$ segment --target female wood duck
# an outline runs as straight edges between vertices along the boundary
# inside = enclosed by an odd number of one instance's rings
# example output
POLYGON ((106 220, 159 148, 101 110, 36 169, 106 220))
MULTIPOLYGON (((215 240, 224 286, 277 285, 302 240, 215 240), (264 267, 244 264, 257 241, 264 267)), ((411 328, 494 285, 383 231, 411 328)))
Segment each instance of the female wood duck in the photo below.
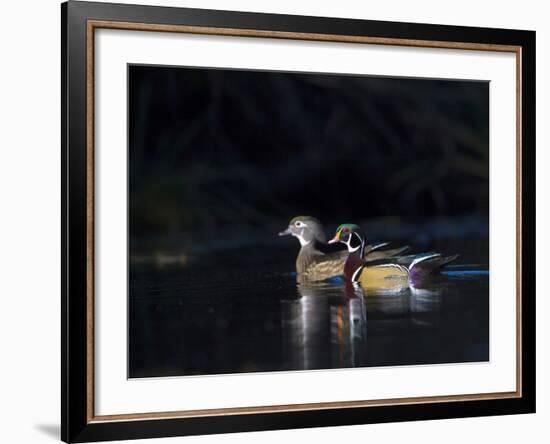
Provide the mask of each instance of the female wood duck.
POLYGON ((330 240, 329 244, 338 242, 343 243, 347 246, 348 254, 344 267, 344 278, 348 281, 360 284, 363 288, 372 289, 385 289, 401 287, 418 282, 423 277, 439 269, 450 262, 456 259, 459 255, 443 256, 438 253, 425 253, 414 255, 403 256, 373 263, 368 263, 362 259, 365 240, 358 225, 352 224, 342 224, 337 229, 334 238, 330 240))
MULTIPOLYGON (((287 229, 279 233, 279 236, 292 235, 299 240, 301 247, 296 260, 296 269, 299 281, 306 282, 319 281, 342 275, 344 270, 344 264, 348 255, 347 250, 329 253, 324 252, 319 248, 327 243, 323 226, 319 220, 310 216, 298 216, 291 220, 287 229)), ((382 249, 389 244, 388 242, 363 246, 363 259, 367 261, 378 260, 397 256, 409 250, 408 246, 392 249, 382 249)))

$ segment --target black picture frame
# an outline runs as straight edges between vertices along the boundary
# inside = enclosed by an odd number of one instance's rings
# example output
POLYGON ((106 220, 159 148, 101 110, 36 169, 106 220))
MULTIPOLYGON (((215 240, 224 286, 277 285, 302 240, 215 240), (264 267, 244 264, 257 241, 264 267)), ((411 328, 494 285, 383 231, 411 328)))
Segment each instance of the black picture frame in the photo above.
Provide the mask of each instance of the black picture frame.
POLYGON ((62 342, 61 437, 64 442, 81 442, 299 428, 528 413, 535 412, 535 88, 535 31, 526 31, 359 20, 160 7, 70 1, 61 5, 62 97, 62 148, 61 171, 62 207, 62 289, 61 338, 62 342), (520 197, 521 219, 521 283, 521 328, 518 332, 521 339, 521 396, 510 398, 379 405, 360 407, 341 407, 306 410, 242 413, 225 415, 97 421, 90 415, 89 376, 93 371, 88 360, 88 347, 91 331, 88 300, 89 272, 89 237, 87 229, 89 217, 87 172, 89 167, 87 155, 89 111, 87 107, 87 33, 89 20, 218 28, 340 36, 368 36, 372 38, 471 43, 489 45, 512 45, 521 48, 521 189, 520 197))

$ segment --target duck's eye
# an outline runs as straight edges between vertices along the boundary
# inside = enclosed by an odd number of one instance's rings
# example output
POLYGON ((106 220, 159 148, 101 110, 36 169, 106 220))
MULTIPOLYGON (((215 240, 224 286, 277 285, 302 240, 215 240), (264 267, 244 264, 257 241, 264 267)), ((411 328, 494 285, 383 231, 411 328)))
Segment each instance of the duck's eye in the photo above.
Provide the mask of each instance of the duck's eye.
POLYGON ((295 224, 296 227, 301 228, 299 227, 304 227, 305 225, 304 223, 300 221, 296 221, 295 224))

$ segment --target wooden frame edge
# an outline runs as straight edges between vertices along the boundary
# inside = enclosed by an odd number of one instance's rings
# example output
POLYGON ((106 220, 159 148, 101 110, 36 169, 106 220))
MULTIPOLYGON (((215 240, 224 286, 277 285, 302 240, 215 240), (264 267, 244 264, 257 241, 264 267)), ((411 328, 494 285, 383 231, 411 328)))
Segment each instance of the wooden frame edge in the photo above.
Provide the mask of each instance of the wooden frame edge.
POLYGON ((95 121, 94 112, 95 108, 94 93, 94 43, 94 26, 87 26, 86 33, 86 111, 87 115, 86 122, 86 135, 87 139, 86 150, 86 209, 87 214, 86 229, 87 261, 86 265, 87 277, 86 287, 87 291, 86 303, 87 317, 86 327, 88 336, 87 343, 87 401, 86 410, 88 423, 93 420, 95 405, 94 365, 95 361, 94 310, 94 266, 95 262, 94 255, 95 250, 94 239, 94 190, 95 186, 94 175, 94 135, 95 121))
POLYGON ((515 53, 516 61, 516 178, 515 176, 516 184, 516 390, 521 398, 523 394, 523 376, 522 365, 523 359, 522 314, 523 300, 522 281, 522 256, 523 258, 522 225, 522 163, 523 148, 522 145, 522 91, 523 85, 522 66, 522 49, 520 46, 515 53))
POLYGON ((108 422, 134 420, 147 420, 177 418, 189 418, 236 415, 241 414, 254 414, 326 410, 344 408, 385 407, 394 405, 429 404, 448 402, 459 402, 518 398, 522 396, 517 392, 505 392, 482 394, 417 397, 374 400, 328 402, 297 404, 287 404, 266 406, 187 410, 183 411, 175 411, 103 415, 93 417, 90 423, 108 422))
POLYGON ((241 37, 273 38, 277 39, 298 40, 343 43, 373 44, 377 45, 419 47, 449 49, 459 49, 502 52, 518 52, 522 46, 512 45, 442 41, 430 40, 377 37, 331 34, 278 31, 201 26, 181 25, 154 24, 134 22, 99 20, 91 19, 87 21, 88 26, 92 31, 97 28, 155 32, 164 32, 241 37))
POLYGON ((134 420, 149 420, 171 418, 189 418, 209 416, 222 416, 242 414, 252 414, 367 407, 428 403, 459 402, 482 400, 511 399, 522 397, 522 272, 522 241, 521 237, 522 219, 522 166, 521 162, 522 158, 522 46, 478 43, 441 41, 308 33, 178 25, 154 24, 131 22, 88 19, 86 23, 86 75, 86 96, 87 122, 86 126, 87 190, 86 200, 87 214, 87 295, 86 299, 87 315, 87 392, 86 407, 88 424, 134 420), (496 393, 406 398, 393 399, 278 405, 269 406, 140 413, 96 416, 94 412, 94 250, 94 38, 94 31, 99 28, 162 32, 172 32, 211 35, 272 38, 298 40, 404 46, 416 47, 488 51, 516 53, 516 179, 517 183, 516 194, 517 247, 516 266, 517 273, 516 310, 516 391, 496 393))

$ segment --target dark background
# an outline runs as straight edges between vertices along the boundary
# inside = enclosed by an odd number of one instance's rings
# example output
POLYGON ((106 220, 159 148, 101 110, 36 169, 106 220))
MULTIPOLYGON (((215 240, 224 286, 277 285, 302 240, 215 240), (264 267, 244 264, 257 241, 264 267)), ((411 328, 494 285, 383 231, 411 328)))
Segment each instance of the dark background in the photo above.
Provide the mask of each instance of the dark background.
POLYGON ((142 255, 198 250, 270 239, 295 215, 308 214, 317 216, 331 229, 341 222, 355 222, 367 227, 370 237, 396 238, 440 235, 488 235, 488 164, 489 82, 375 77, 351 75, 294 73, 150 66, 129 66, 129 72, 129 221, 131 254, 142 255))
POLYGON ((483 361, 489 357, 488 284, 488 83, 356 76, 137 66, 129 67, 129 229, 130 233, 129 332, 129 377, 144 377, 483 361), (397 245, 409 244, 414 252, 431 250, 460 256, 444 275, 423 287, 409 288, 398 294, 351 294, 341 282, 312 286, 297 285, 295 276, 296 240, 277 236, 294 215, 313 214, 324 222, 327 235, 341 222, 360 223, 370 240, 392 241, 397 245))

